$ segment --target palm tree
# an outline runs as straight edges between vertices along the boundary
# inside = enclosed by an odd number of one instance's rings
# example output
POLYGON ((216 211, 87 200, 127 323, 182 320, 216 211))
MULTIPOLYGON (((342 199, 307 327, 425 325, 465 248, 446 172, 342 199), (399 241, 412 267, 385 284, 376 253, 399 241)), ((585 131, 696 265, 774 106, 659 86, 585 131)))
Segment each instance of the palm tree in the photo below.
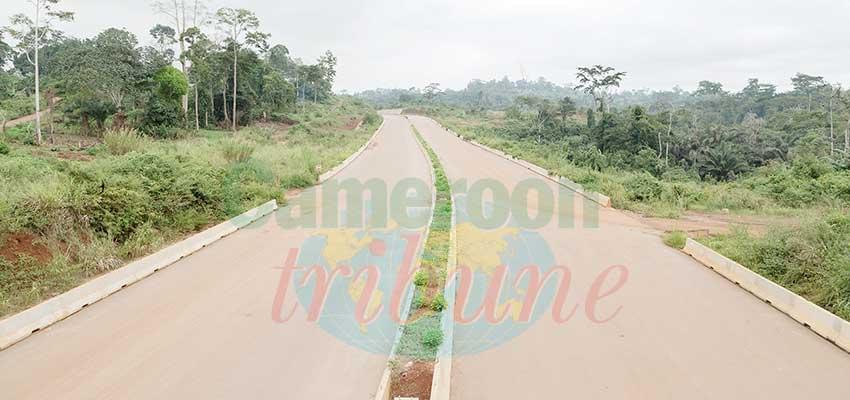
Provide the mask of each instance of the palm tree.
POLYGON ((708 148, 702 152, 700 159, 700 169, 704 175, 711 176, 717 179, 726 181, 734 179, 740 173, 746 170, 748 166, 742 159, 740 154, 730 142, 724 142, 714 147, 708 148))

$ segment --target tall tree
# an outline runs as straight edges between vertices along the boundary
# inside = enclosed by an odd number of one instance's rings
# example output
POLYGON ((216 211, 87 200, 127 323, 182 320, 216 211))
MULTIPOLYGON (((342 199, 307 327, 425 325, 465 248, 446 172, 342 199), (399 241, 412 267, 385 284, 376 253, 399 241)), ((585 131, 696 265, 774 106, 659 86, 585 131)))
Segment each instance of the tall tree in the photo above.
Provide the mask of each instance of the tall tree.
MULTIPOLYGON (((184 74, 187 74, 188 65, 187 60, 184 56, 187 43, 185 39, 185 35, 188 30, 193 27, 197 27, 202 17, 206 10, 206 5, 204 0, 155 0, 153 6, 156 11, 169 17, 174 25, 179 50, 181 69, 184 74)), ((185 120, 188 113, 188 95, 184 95, 181 99, 182 103, 184 118, 185 120)))
POLYGON ((244 9, 222 8, 215 15, 221 29, 226 30, 231 45, 233 50, 233 79, 232 130, 236 132, 238 119, 237 110, 237 84, 238 56, 239 52, 242 47, 254 47, 263 50, 267 49, 267 39, 271 35, 258 31, 260 22, 257 16, 251 11, 244 9))
POLYGON ((618 72, 613 68, 600 65, 596 65, 589 67, 579 67, 576 75, 579 83, 575 88, 591 95, 599 106, 599 111, 604 114, 607 111, 605 107, 610 88, 615 87, 619 87, 621 82, 626 77, 626 72, 618 72))
POLYGON ((827 87, 828 85, 822 76, 815 76, 799 73, 797 73, 791 80, 795 90, 801 94, 807 96, 808 100, 808 111, 811 111, 813 96, 819 91, 827 87))
POLYGON ((21 14, 13 15, 10 19, 10 25, 4 29, 11 37, 17 41, 17 49, 20 53, 25 54, 28 61, 34 69, 36 136, 38 145, 42 144, 40 93, 41 95, 40 80, 40 66, 39 51, 43 42, 62 34, 53 28, 53 24, 58 21, 71 21, 75 17, 72 12, 55 9, 60 0, 29 0, 32 6, 31 15, 21 14))
POLYGON ((571 115, 575 113, 577 109, 574 101, 569 97, 564 97, 559 101, 558 112, 560 115, 562 121, 562 125, 565 126, 567 118, 571 115))
POLYGON ((716 96, 726 94, 721 83, 704 80, 699 82, 698 87, 694 94, 698 96, 716 96))
POLYGON ((440 83, 435 83, 435 82, 427 85, 423 90, 424 95, 427 100, 431 101, 437 96, 441 93, 440 83))

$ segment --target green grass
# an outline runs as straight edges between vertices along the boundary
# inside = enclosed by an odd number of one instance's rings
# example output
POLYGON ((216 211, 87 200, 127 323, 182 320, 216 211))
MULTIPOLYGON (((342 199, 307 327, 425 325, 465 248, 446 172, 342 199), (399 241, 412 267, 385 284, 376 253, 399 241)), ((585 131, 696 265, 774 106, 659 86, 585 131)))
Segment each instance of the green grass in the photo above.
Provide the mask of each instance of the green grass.
POLYGON ((717 236, 701 240, 708 246, 752 270, 813 302, 846 320, 850 320, 850 217, 847 209, 824 216, 808 218, 798 227, 786 227, 774 229, 764 236, 755 236, 742 229, 738 229, 729 234, 717 236))
POLYGON ((422 317, 415 321, 408 324, 404 327, 397 351, 398 356, 421 361, 435 361, 437 352, 443 340, 443 335, 441 329, 441 319, 439 315, 435 314, 422 317))
POLYGON ((50 250, 52 261, 44 263, 25 258, 0 261, 0 316, 11 314, 76 286, 97 275, 121 266, 126 261, 148 254, 183 237, 273 199, 284 202, 286 190, 314 185, 319 175, 342 161, 365 143, 380 123, 379 117, 359 130, 349 130, 343 125, 353 117, 364 119, 376 114, 369 107, 342 97, 329 104, 306 107, 316 118, 284 131, 278 126, 249 127, 238 132, 206 131, 178 140, 155 140, 125 132, 107 133, 103 144, 79 153, 94 158, 90 161, 73 161, 57 158, 48 149, 29 146, 25 128, 6 133, 12 152, 0 157, 0 250, 12 234, 28 234, 50 250))
POLYGON ((107 131, 104 135, 104 143, 109 153, 113 155, 124 155, 134 151, 142 150, 145 145, 146 139, 135 130, 121 130, 117 131, 107 131))
POLYGON ((443 342, 443 333, 441 329, 441 315, 447 306, 444 294, 448 265, 453 211, 450 186, 439 158, 413 126, 414 135, 429 155, 435 176, 436 203, 433 212, 433 219, 424 248, 419 272, 414 277, 415 291, 411 314, 422 315, 423 317, 405 326, 400 343, 398 355, 423 361, 435 361, 437 350, 443 342))
POLYGON ((663 238, 664 243, 668 246, 679 250, 684 249, 687 239, 687 235, 683 232, 679 231, 675 231, 666 233, 663 238))

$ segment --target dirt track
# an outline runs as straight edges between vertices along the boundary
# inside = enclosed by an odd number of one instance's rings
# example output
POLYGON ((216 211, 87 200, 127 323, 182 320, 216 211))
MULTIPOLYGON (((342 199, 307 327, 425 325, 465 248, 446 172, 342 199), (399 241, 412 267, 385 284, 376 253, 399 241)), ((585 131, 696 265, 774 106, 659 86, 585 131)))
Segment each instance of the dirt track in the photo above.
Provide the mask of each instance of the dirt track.
MULTIPOLYGON (((375 355, 345 344, 321 329, 316 323, 307 322, 302 307, 286 325, 273 322, 271 309, 287 250, 301 245, 314 232, 308 229, 284 230, 269 217, 148 278, 15 345, 0 353, 0 399, 216 399, 371 399, 387 363, 386 355, 375 355)), ((390 183, 412 176, 430 182, 429 166, 403 119, 390 119, 373 146, 340 174, 339 178, 382 179, 390 183)))
MULTIPOLYGON (((452 398, 461 400, 574 399, 827 399, 850 398, 850 355, 683 254, 667 247, 640 222, 616 210, 601 210, 598 228, 559 228, 553 223, 538 230, 553 251, 557 264, 568 266, 573 276, 568 304, 580 303, 598 272, 613 265, 625 265, 631 273, 623 289, 600 303, 599 314, 607 318, 622 306, 615 318, 605 323, 590 322, 581 306, 574 317, 565 324, 557 324, 547 314, 519 338, 480 354, 455 357, 453 367, 452 398)), ((429 118, 409 117, 439 155, 451 181, 495 179, 512 189, 522 180, 543 178, 446 133, 429 118)), ((582 221, 580 205, 576 205, 578 220, 582 221)))

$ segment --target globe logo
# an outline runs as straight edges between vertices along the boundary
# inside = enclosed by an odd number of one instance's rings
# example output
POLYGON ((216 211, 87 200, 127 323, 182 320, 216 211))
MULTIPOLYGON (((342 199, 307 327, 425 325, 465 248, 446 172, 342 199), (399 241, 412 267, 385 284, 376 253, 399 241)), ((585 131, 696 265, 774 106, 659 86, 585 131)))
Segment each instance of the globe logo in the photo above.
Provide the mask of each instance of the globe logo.
MULTIPOLYGON (((406 315, 413 293, 412 276, 418 265, 417 259, 424 233, 400 228, 391 221, 388 227, 376 229, 352 229, 338 228, 324 229, 306 240, 299 249, 296 268, 291 279, 299 304, 324 331, 347 344, 375 354, 391 354, 400 325, 420 317, 406 315)), ((557 291, 558 279, 548 279, 537 289, 532 288, 538 277, 546 275, 555 264, 554 256, 543 238, 535 232, 523 229, 513 220, 499 229, 481 229, 468 214, 465 195, 456 196, 457 268, 448 271, 447 299, 456 299, 457 308, 450 304, 448 311, 454 318, 454 355, 468 355, 486 351, 519 337, 547 312, 557 291), (530 289, 537 295, 529 299, 526 295, 530 289), (495 285, 501 289, 493 296, 495 285)), ((493 204, 484 202, 484 213, 492 212, 493 204)))

